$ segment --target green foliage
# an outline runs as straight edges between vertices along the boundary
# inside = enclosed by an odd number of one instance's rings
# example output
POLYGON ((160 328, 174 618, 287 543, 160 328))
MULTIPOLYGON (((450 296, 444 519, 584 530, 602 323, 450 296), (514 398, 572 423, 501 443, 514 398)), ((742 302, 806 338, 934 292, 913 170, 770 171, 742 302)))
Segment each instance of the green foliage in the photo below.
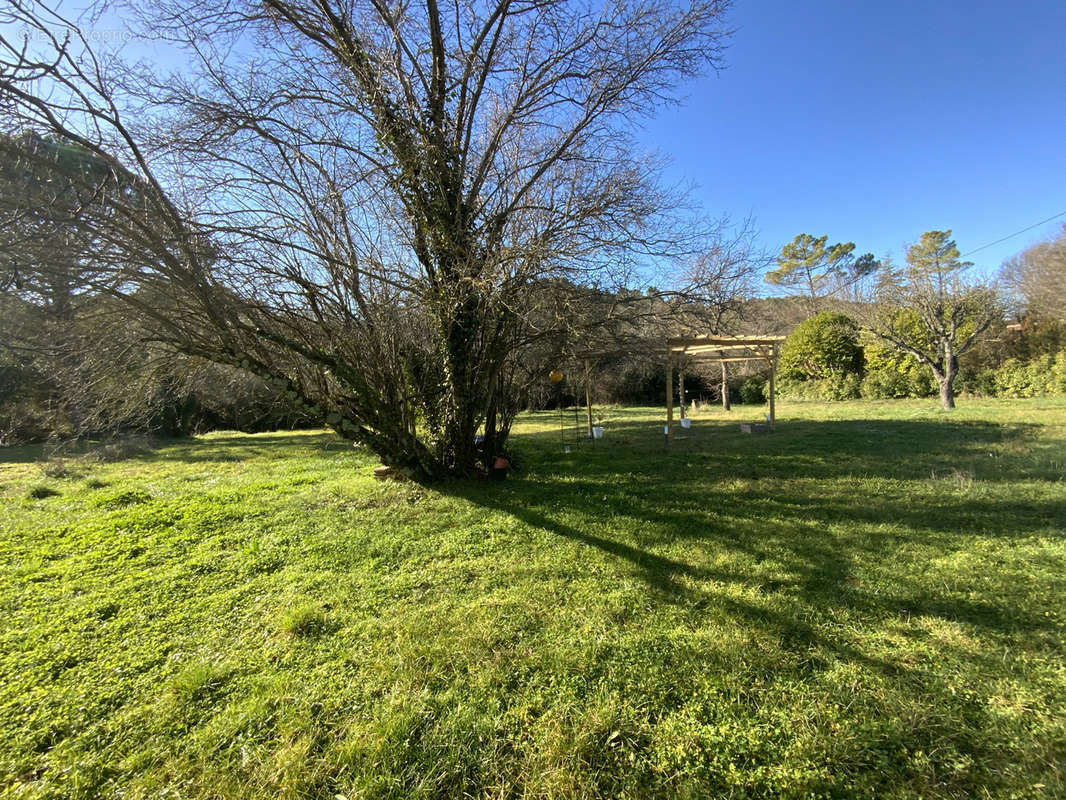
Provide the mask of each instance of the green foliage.
POLYGON ((973 265, 972 262, 961 261, 961 253, 951 235, 951 229, 945 231, 933 230, 923 233, 918 242, 908 248, 906 256, 908 266, 906 270, 907 276, 911 281, 933 279, 938 282, 973 265))
MULTIPOLYGON (((963 273, 973 264, 963 261, 950 231, 931 230, 923 234, 917 243, 907 249, 907 268, 897 270, 887 266, 882 270, 877 287, 877 301, 869 309, 869 328, 902 353, 913 353, 933 373, 940 391, 942 405, 946 410, 954 408, 955 383, 960 373, 960 358, 973 349, 982 334, 1002 320, 1002 309, 998 293, 990 287, 964 278, 963 273)), ((898 392, 895 375, 881 376, 870 382, 869 394, 898 392)))
POLYGON ((767 382, 766 378, 758 375, 753 375, 744 380, 739 389, 739 402, 748 405, 759 405, 767 402, 767 382))
POLYGON ((1041 355, 1053 355, 1061 351, 1066 351, 1066 321, 1044 317, 1027 317, 1022 320, 1019 329, 1003 331, 1003 340, 1000 344, 1000 351, 1008 358, 1013 358, 1023 361, 1029 361, 1041 355))
POLYGON ((778 371, 782 379, 792 381, 808 381, 861 374, 863 367, 863 351, 859 344, 858 325, 855 320, 845 315, 832 312, 822 312, 799 324, 785 341, 779 361, 778 371))
MULTIPOLYGON (((885 327, 895 339, 923 352, 936 350, 937 343, 936 335, 924 322, 918 310, 908 307, 899 307, 892 310, 885 327)), ((913 355, 896 347, 894 349, 911 358, 915 358, 913 355)))
POLYGON ((863 366, 863 350, 859 343, 859 329, 854 319, 840 313, 822 312, 799 324, 785 342, 779 362, 779 380, 777 390, 782 397, 816 400, 843 400, 858 398, 863 366))
POLYGON ((21 798, 421 798, 500 797, 559 798, 1060 797, 1066 794, 1061 764, 1066 688, 1066 541, 1066 400, 970 402, 949 420, 927 401, 780 405, 777 432, 757 438, 739 433, 736 416, 710 408, 694 417, 692 436, 662 448, 662 408, 612 410, 605 439, 562 454, 554 411, 520 417, 513 440, 528 468, 507 483, 453 482, 438 489, 373 481, 374 457, 331 436, 313 434, 211 435, 91 469, 109 496, 151 494, 144 502, 100 508, 88 481, 65 483, 63 496, 29 504, 24 494, 39 478, 39 448, 6 452, 0 475, 0 793, 21 798), (314 635, 279 633, 290 614, 296 632, 310 619, 314 635))
POLYGON ((42 484, 35 484, 27 488, 26 493, 26 497, 31 500, 40 500, 59 495, 60 492, 49 486, 42 484))
POLYGON ((1066 350, 1053 355, 1047 353, 1028 362, 1010 358, 999 367, 984 373, 983 386, 989 389, 996 396, 1011 398, 1023 398, 1047 396, 1066 396, 1066 350))
POLYGON ((104 509, 117 509, 139 504, 151 502, 152 497, 147 493, 138 489, 128 489, 116 493, 94 498, 88 503, 93 507, 104 509))
POLYGON ((908 368, 898 368, 887 367, 879 369, 871 369, 862 380, 859 389, 861 397, 868 399, 893 399, 930 397, 936 394, 938 388, 928 369, 912 370, 908 368))
MULTIPOLYGON (((932 397, 937 391, 937 385, 930 370, 919 362, 913 355, 891 348, 872 336, 863 336, 866 373, 859 388, 861 396, 868 399, 889 399, 932 397)), ((911 315, 904 314, 905 319, 911 315)))
POLYGON ((851 255, 855 247, 854 243, 839 243, 827 245, 828 236, 815 237, 801 232, 792 241, 784 246, 777 260, 778 268, 765 274, 765 280, 772 285, 797 289, 813 298, 820 296, 832 285, 834 279, 842 275, 851 261, 851 255))
POLYGON ((835 401, 856 399, 861 396, 862 377, 854 373, 848 374, 836 374, 825 378, 808 380, 783 379, 778 382, 777 389, 779 396, 794 399, 835 401))

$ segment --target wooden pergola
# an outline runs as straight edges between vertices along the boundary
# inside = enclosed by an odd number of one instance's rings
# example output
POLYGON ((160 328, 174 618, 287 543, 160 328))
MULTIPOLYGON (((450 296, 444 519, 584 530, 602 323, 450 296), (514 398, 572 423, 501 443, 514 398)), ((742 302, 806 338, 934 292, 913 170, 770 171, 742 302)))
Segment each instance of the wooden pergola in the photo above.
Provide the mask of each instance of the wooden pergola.
MULTIPOLYGON (((775 422, 775 376, 780 344, 787 337, 766 335, 754 336, 707 336, 667 338, 667 366, 666 375, 667 397, 667 416, 666 435, 668 443, 672 438, 674 401, 673 392, 673 371, 683 357, 715 363, 725 363, 751 361, 764 361, 770 368, 769 407, 771 428, 775 422)), ((598 358, 626 356, 653 357, 656 352, 661 353, 661 339, 657 343, 644 340, 630 343, 628 347, 604 351, 587 351, 574 354, 575 359, 584 364, 585 378, 586 419, 589 438, 593 436, 593 418, 591 400, 591 361, 598 358)), ((684 400, 683 373, 681 377, 682 411, 684 400)))
MULTIPOLYGON (((669 443, 673 436, 674 408, 673 371, 682 357, 715 363, 725 363, 751 361, 764 361, 770 366, 769 395, 769 422, 771 429, 775 423, 775 376, 780 343, 787 337, 783 336, 693 336, 668 339, 666 375, 667 413, 666 438, 669 443)), ((680 375, 681 404, 683 412, 684 396, 683 375, 680 375)))

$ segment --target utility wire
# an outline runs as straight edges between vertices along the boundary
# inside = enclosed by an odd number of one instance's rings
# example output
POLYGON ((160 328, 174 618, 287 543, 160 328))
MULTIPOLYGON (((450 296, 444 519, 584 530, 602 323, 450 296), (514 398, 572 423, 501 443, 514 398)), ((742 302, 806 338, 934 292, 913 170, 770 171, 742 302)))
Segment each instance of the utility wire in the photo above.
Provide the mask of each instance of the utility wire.
POLYGON ((1039 222, 1033 224, 1016 232, 995 241, 982 246, 963 254, 959 257, 963 258, 1008 240, 1014 237, 1066 215, 1066 210, 1039 222))

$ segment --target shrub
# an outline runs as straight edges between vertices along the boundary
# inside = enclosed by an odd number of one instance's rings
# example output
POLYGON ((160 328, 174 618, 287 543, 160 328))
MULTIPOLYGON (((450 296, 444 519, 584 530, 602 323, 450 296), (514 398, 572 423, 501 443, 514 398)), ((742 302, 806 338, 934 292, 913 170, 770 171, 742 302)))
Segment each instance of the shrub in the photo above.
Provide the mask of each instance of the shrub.
POLYGON ((880 369, 867 373, 860 385, 860 397, 867 399, 890 399, 931 397, 938 391, 932 374, 926 371, 901 371, 890 369, 880 369))
POLYGON ((741 404, 756 405, 761 404, 766 402, 766 380, 761 376, 756 375, 748 378, 741 385, 739 391, 739 399, 741 404))
POLYGON ((793 379, 783 379, 777 387, 779 396, 795 399, 834 401, 856 399, 861 396, 860 390, 862 382, 861 376, 857 374, 839 374, 817 380, 798 381, 793 379))
POLYGON ((1015 359, 1009 359, 992 372, 991 379, 995 394, 1002 397, 1019 398, 1054 395, 1066 395, 1066 350, 1053 355, 1045 354, 1026 362, 1015 359))
POLYGON ((960 370, 959 383, 964 391, 979 397, 992 397, 998 395, 996 384, 996 369, 989 368, 976 371, 960 370))
POLYGON ((835 375, 817 382, 821 399, 830 400, 845 400, 856 399, 860 397, 861 375, 853 373, 835 375))
POLYGON ((784 344, 780 361, 778 391, 784 397, 817 400, 845 400, 859 397, 864 358, 863 350, 859 342, 859 328, 854 319, 842 314, 831 312, 822 312, 797 326, 784 344))
POLYGON ((840 376, 861 374, 864 360, 863 350, 859 343, 858 326, 855 320, 845 315, 833 312, 822 312, 799 324, 785 341, 779 364, 779 373, 784 380, 803 381, 820 380, 840 376))
POLYGON ((292 636, 301 637, 310 637, 327 631, 329 627, 327 618, 323 610, 319 606, 312 604, 302 604, 286 611, 279 621, 279 627, 282 632, 292 636))
POLYGON ((97 498, 90 502, 91 507, 106 509, 117 509, 149 502, 153 499, 148 493, 138 490, 128 490, 114 494, 97 498))

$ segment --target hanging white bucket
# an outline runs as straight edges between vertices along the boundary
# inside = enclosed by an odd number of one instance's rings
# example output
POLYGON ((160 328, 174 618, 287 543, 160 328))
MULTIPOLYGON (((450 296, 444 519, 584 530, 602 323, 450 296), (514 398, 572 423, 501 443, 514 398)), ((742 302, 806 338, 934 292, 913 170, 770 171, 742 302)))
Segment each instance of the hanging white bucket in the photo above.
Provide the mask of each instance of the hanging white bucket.
POLYGON ((604 430, 602 426, 594 426, 592 429, 592 438, 597 439, 602 439, 603 437, 604 430))
POLYGON ((691 429, 691 422, 690 418, 685 418, 681 418, 680 421, 681 427, 685 429, 691 429))

